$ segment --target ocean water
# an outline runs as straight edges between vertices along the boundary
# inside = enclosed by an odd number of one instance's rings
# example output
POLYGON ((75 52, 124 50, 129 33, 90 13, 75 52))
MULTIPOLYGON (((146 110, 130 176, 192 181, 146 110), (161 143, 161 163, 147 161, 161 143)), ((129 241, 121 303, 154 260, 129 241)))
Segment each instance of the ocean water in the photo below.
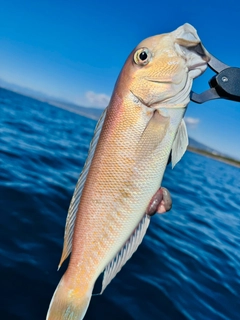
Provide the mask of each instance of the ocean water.
MULTIPOLYGON (((193 153, 187 152, 179 164, 172 170, 168 167, 162 184, 170 190, 173 200, 173 208, 169 213, 153 217, 147 234, 138 250, 127 263, 101 296, 93 296, 85 319, 164 320, 180 319, 203 320, 240 319, 240 169, 193 153)), ((50 300, 60 278, 66 268, 67 262, 57 273, 57 267, 61 254, 65 221, 70 200, 77 180, 85 161, 96 121, 75 114, 9 91, 0 89, 0 235, 0 319, 44 320, 50 300)))

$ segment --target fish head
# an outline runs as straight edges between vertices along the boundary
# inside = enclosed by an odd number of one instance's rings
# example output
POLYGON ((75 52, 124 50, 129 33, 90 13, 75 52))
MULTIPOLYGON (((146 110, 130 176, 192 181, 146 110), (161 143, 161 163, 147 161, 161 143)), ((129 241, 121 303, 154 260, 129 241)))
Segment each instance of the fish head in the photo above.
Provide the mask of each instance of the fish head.
POLYGON ((192 84, 192 80, 203 73, 207 67, 207 64, 210 58, 208 53, 202 45, 195 29, 190 24, 185 24, 172 32, 165 34, 153 36, 142 41, 132 52, 128 58, 123 68, 117 83, 120 94, 132 94, 131 99, 141 102, 147 106, 156 108, 158 104, 166 103, 171 104, 177 101, 180 103, 187 105, 192 84))

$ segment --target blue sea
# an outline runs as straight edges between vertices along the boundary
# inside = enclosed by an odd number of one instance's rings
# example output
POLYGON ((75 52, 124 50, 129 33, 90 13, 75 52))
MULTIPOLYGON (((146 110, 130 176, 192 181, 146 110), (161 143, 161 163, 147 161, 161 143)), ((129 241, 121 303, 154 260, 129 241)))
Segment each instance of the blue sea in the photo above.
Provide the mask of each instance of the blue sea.
MULTIPOLYGON (((107 288, 102 295, 93 297, 85 319, 123 320, 213 320, 240 319, 240 169, 194 153, 187 152, 175 169, 167 168, 163 183, 171 192, 173 203, 173 209, 166 214, 154 216, 143 242, 137 251, 107 288)), ((50 105, 0 88, 0 234, 0 319, 11 320, 44 320, 51 297, 66 267, 67 263, 57 272, 57 268, 61 254, 66 215, 76 182, 84 164, 96 122, 87 118, 50 105)))

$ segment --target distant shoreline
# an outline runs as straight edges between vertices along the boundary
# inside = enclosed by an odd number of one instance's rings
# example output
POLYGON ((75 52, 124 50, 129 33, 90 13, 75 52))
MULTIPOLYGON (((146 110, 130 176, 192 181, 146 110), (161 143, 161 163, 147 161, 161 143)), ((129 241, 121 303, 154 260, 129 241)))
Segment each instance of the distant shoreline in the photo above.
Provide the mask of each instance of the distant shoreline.
POLYGON ((213 159, 220 161, 233 166, 240 168, 240 161, 231 158, 220 156, 222 155, 213 154, 209 152, 202 150, 189 146, 188 149, 188 151, 195 153, 212 158, 213 159))

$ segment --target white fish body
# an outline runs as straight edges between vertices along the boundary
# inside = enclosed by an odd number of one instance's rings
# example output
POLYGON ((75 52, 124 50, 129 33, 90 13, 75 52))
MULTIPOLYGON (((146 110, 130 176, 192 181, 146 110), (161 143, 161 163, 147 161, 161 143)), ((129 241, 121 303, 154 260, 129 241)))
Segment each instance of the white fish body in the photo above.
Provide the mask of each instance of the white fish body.
POLYGON ((188 103, 193 79, 201 74, 207 67, 208 55, 202 46, 195 29, 188 23, 173 32, 149 38, 140 43, 127 60, 117 81, 111 101, 98 123, 85 166, 77 184, 69 210, 66 226, 63 252, 60 265, 72 251, 70 262, 67 270, 60 282, 52 299, 47 316, 49 320, 83 319, 90 301, 93 286, 100 273, 105 270, 102 291, 131 256, 141 242, 149 224, 149 218, 145 213, 150 200, 160 186, 171 150, 173 166, 178 162, 186 150, 188 142, 185 124, 182 120, 188 103))

